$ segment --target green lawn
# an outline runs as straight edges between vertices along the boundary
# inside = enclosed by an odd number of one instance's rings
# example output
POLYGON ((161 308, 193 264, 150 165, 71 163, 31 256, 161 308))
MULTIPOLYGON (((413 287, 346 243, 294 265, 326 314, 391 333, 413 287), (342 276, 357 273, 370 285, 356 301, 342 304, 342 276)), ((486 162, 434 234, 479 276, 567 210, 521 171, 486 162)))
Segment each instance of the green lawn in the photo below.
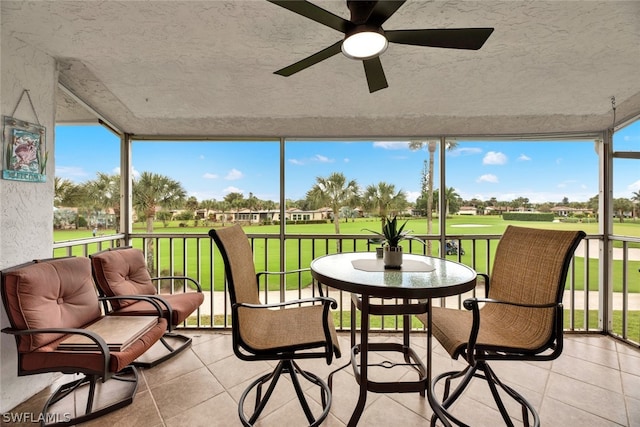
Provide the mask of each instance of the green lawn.
MULTIPOLYGON (((155 225, 155 233, 198 234, 204 237, 197 239, 160 239, 158 244, 162 268, 165 275, 173 261, 176 274, 183 273, 193 277, 199 277, 204 289, 211 290, 211 240, 206 235, 211 227, 179 227, 177 222, 165 228, 160 222, 155 225), (181 264, 185 249, 187 253, 187 266, 181 264)), ((542 228, 571 229, 580 229, 589 234, 598 234, 598 226, 594 223, 581 223, 515 222, 505 221, 500 217, 469 217, 452 217, 447 223, 447 234, 456 236, 475 235, 501 235, 508 224, 542 228)), ((304 239, 286 241, 287 270, 309 265, 314 257, 337 251, 335 241, 304 239)), ((267 248, 265 239, 255 239, 254 244, 256 270, 279 271, 279 240, 269 239, 267 248)), ((591 259, 585 267, 585 259, 577 256, 571 270, 567 286, 575 282, 575 291, 582 291, 585 274, 589 274, 589 288, 593 291, 598 291, 598 259, 591 259)), ((463 245, 465 253, 460 261, 484 273, 487 249, 494 252, 498 241, 493 241, 488 249, 485 240, 478 240, 474 246, 472 240, 464 240, 463 245)), ((287 233, 305 235, 334 235, 334 224, 306 225, 287 225, 287 233)), ((377 229, 379 225, 378 219, 359 219, 340 224, 342 234, 368 235, 362 228, 377 229)), ((640 311, 629 311, 627 337, 636 342, 640 341, 640 311)), ((91 230, 54 231, 55 242, 91 238, 91 230)), ((297 289, 311 284, 310 272, 288 276, 286 289, 297 289)), ((223 275, 224 268, 220 256, 216 255, 213 260, 215 290, 224 290, 223 275)), ((620 235, 640 237, 640 222, 627 222, 616 226, 616 233, 620 235)), ((342 251, 365 251, 374 249, 367 246, 366 240, 351 240, 343 241, 342 251)), ((279 228, 275 226, 245 226, 246 234, 278 234, 279 228)), ((614 292, 621 292, 622 262, 615 259, 613 267, 614 292)), ((350 325, 350 312, 333 312, 336 326, 348 329, 350 325)), ((426 221, 422 219, 412 219, 406 227, 418 234, 426 234, 426 221)), ((384 316, 384 329, 401 329, 403 318, 396 316, 384 316)), ((613 311, 613 332, 622 336, 622 311, 613 311)), ((573 324, 574 330, 584 330, 584 311, 575 309, 573 324)), ((597 329, 598 311, 590 311, 588 321, 590 330, 597 329)), ((371 329, 382 329, 383 320, 380 316, 371 316, 371 329)), ((640 281, 629 281, 630 292, 640 293, 640 281)), ((640 261, 629 261, 629 272, 640 271, 640 261)), ((224 325, 224 315, 215 315, 213 321, 216 326, 224 325)), ((145 233, 144 224, 134 224, 134 233, 145 233)), ((425 247, 413 241, 413 252, 422 253, 425 247)), ((98 251, 98 244, 90 244, 87 248, 88 255, 98 251)), ((274 290, 279 289, 279 282, 277 278, 267 285, 274 290)), ((421 324, 415 317, 411 320, 413 328, 422 328, 421 324)), ((565 327, 570 328, 569 309, 565 316, 565 327)), ((202 325, 209 325, 210 316, 202 316, 202 325)), ((74 251, 74 255, 85 255, 79 245, 74 251)), ((142 239, 133 239, 134 246, 142 247, 142 239)), ((57 250, 55 256, 66 256, 66 250, 57 250)), ((433 242, 433 254, 437 253, 439 242, 433 242)), ((446 257, 457 261, 457 254, 446 257)), ((190 318, 189 324, 194 324, 195 320, 190 318)))
MULTIPOLYGON (((158 241, 161 258, 161 273, 168 273, 172 263, 176 273, 182 273, 195 277, 199 277, 204 288, 211 289, 210 271, 211 240, 207 237, 200 239, 173 239, 163 238, 158 241), (187 253, 187 265, 181 265, 185 249, 187 253)), ((580 229, 589 234, 598 234, 597 223, 564 223, 504 221, 500 216, 455 216, 447 220, 447 233, 453 235, 501 235, 508 224, 513 224, 537 228, 580 229)), ((312 259, 324 254, 336 252, 336 241, 304 239, 286 241, 286 269, 295 269, 299 266, 308 266, 312 259)), ((255 239, 254 247, 256 270, 279 271, 279 241, 272 239, 266 244, 264 239, 255 239)), ((493 241, 488 249, 485 240, 478 240, 475 245, 469 239, 463 242, 465 253, 461 258, 461 262, 471 266, 480 272, 486 271, 487 249, 494 253, 497 241, 493 241)), ((598 291, 598 260, 590 259, 585 268, 585 259, 577 257, 571 270, 576 290, 582 290, 585 274, 589 275, 589 289, 598 291)), ((322 224, 305 225, 289 224, 286 233, 307 235, 334 235, 333 223, 322 224)), ((379 219, 357 219, 356 221, 340 222, 340 234, 352 234, 369 235, 363 228, 378 229, 379 219)), ((168 228, 158 221, 153 230, 158 233, 191 234, 206 234, 211 227, 178 227, 178 222, 170 223, 168 228)), ((54 241, 64 241, 92 237, 91 230, 55 230, 54 241)), ((291 276, 287 278, 287 289, 309 286, 311 282, 310 272, 291 276)), ((368 251, 374 249, 363 240, 350 240, 343 241, 342 251, 368 251)), ((244 231, 248 234, 278 234, 279 225, 264 226, 247 226, 244 231)), ((621 292, 622 261, 613 261, 614 292, 621 292)), ((416 234, 424 234, 426 230, 426 219, 411 219, 406 227, 416 234)), ((640 222, 627 222, 620 225, 625 227, 625 235, 640 237, 640 222)), ((219 256, 214 256, 214 271, 223 272, 222 261, 219 256)), ((640 270, 640 261, 629 261, 628 268, 632 271, 640 270)), ((421 253, 424 249, 420 243, 411 242, 413 253, 421 253)), ((279 278, 273 277, 269 284, 270 289, 279 289, 279 278)), ((214 290, 224 290, 222 279, 216 276, 214 290)), ((630 281, 631 292, 640 292, 640 282, 630 281)), ((144 224, 134 224, 134 233, 145 232, 144 224)), ((98 251, 98 244, 90 244, 87 250, 89 254, 98 251)), ((134 239, 134 246, 142 248, 142 239, 134 239)), ((54 256, 63 256, 67 252, 58 249, 54 256)), ((438 242, 433 242, 433 253, 437 254, 438 242)), ((83 255, 79 247, 73 251, 75 255, 83 255)), ((457 255, 449 255, 449 259, 457 260, 457 255)), ((409 242, 404 242, 406 252, 409 242)), ((433 232, 437 234, 437 223, 433 232)))

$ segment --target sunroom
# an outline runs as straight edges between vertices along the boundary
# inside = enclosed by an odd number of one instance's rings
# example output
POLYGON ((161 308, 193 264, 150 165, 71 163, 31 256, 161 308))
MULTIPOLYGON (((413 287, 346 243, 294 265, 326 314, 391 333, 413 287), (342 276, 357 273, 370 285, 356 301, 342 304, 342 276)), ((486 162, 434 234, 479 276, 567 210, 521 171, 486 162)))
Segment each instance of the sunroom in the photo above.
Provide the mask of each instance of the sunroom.
MULTIPOLYGON (((136 165, 155 144, 238 145, 250 157, 254 147, 268 147, 264 170, 268 170, 279 217, 283 219, 295 176, 289 160, 303 144, 355 145, 367 159, 376 144, 424 143, 422 150, 402 152, 420 164, 433 156, 434 188, 463 188, 452 146, 489 150, 487 143, 518 144, 589 153, 588 162, 577 164, 568 154, 564 160, 570 169, 586 170, 593 184, 589 197, 597 196, 587 240, 573 267, 577 283, 565 296, 568 358, 578 359, 598 348, 605 350, 575 364, 594 363, 592 371, 604 372, 596 379, 576 379, 564 370, 557 385, 552 364, 544 373, 551 379, 537 392, 545 424, 569 420, 608 425, 639 424, 640 372, 638 299, 639 261, 634 258, 640 238, 622 227, 614 200, 638 192, 640 145, 640 3, 633 1, 609 2, 407 1, 383 24, 386 31, 431 28, 494 28, 479 50, 445 49, 391 42, 380 58, 388 88, 371 87, 361 62, 337 53, 288 77, 273 73, 342 40, 343 33, 266 1, 103 2, 2 1, 2 115, 43 128, 42 146, 48 154, 40 182, 0 179, 0 270, 36 258, 92 253, 116 245, 163 248, 171 255, 157 269, 184 270, 189 257, 214 261, 208 236, 155 232, 151 234, 133 228, 132 182, 136 165), (119 231, 63 244, 53 239, 54 178, 65 161, 56 155, 57 137, 69 126, 97 126, 110 136, 122 176, 119 231), (617 194, 623 171, 636 170, 636 179, 621 187, 628 193, 617 194), (612 402, 613 413, 594 408, 593 395, 612 402), (581 385, 590 391, 570 399, 557 397, 581 385)), ((212 291, 194 320, 181 328, 196 337, 187 359, 163 370, 162 364, 149 371, 148 388, 140 402, 158 402, 148 425, 169 425, 187 421, 186 409, 215 405, 214 399, 233 409, 237 386, 250 378, 238 376, 202 386, 211 397, 162 407, 162 386, 172 381, 189 381, 197 370, 231 357, 227 299, 212 291)), ((253 243, 275 249, 255 255, 265 264, 271 259, 284 268, 285 253, 309 246, 324 249, 297 258, 295 269, 340 245, 342 251, 371 250, 366 233, 308 234, 288 230, 284 225, 275 232, 250 234, 253 243)), ((448 256, 481 271, 491 262, 482 256, 501 236, 451 228, 443 193, 434 208, 433 229, 416 231, 430 242, 429 255, 444 256, 445 242, 454 240, 467 252, 448 256)), ((2 333, 1 412, 7 414, 57 380, 54 376, 17 377, 14 339, 2 333)), ((395 395, 371 399, 362 424, 389 425, 379 418, 386 401, 401 408, 399 420, 429 419, 428 405, 417 396, 408 405, 395 395)), ((345 426, 354 400, 349 395, 338 402, 331 422, 345 426)), ((341 18, 351 17, 345 1, 313 2, 341 18)), ((395 318, 379 327, 383 339, 398 339, 401 324, 395 318)), ((196 269, 187 272, 211 283, 224 280, 222 271, 196 269)), ((275 299, 284 299, 289 291, 302 296, 307 288, 276 283, 275 299)), ((372 163, 378 181, 393 181, 394 168, 372 163)), ((98 152, 96 142, 84 141, 76 148, 88 157, 98 152)), ((513 196, 528 198, 549 188, 536 188, 537 177, 531 177, 531 192, 513 196)), ((290 416, 285 409, 271 412, 274 422, 290 416)), ((212 375, 246 366, 229 362, 212 375)), ((3 120, 3 144, 13 126, 3 120)), ((627 222, 637 221, 637 205, 627 222)), ((2 328, 9 326, 3 307, 2 328)), ((470 399, 476 411, 482 399, 470 399)), ((347 334, 346 320, 338 329, 347 334)), ((340 169, 348 176, 348 163, 340 169)), ((354 386, 347 377, 344 388, 354 386)))

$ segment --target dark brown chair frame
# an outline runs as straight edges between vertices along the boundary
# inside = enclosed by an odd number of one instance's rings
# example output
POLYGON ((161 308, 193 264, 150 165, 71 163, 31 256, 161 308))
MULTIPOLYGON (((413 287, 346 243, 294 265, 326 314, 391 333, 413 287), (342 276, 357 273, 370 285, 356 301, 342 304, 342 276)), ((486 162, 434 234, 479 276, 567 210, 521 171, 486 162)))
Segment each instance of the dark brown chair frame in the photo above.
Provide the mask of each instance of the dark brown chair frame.
POLYGON ((260 277, 272 274, 282 275, 308 270, 304 269, 282 272, 255 272, 252 258, 242 260, 251 271, 251 275, 256 278, 254 283, 236 283, 237 274, 232 267, 235 254, 233 245, 239 241, 245 254, 251 254, 251 249, 247 238, 239 224, 218 230, 213 229, 208 232, 218 247, 224 262, 226 278, 228 284, 232 307, 232 326, 233 350, 237 357, 245 361, 278 360, 279 362, 273 372, 263 375, 251 383, 244 391, 239 401, 238 413, 243 426, 252 426, 261 414, 273 392, 281 374, 286 373, 290 376, 300 403, 310 426, 318 426, 327 418, 331 405, 331 392, 327 384, 315 374, 304 370, 294 361, 298 359, 324 358, 329 365, 334 355, 340 358, 340 350, 332 335, 333 323, 329 324, 330 308, 337 308, 337 302, 331 297, 317 297, 270 304, 251 303, 244 301, 239 301, 238 290, 240 286, 254 286, 255 297, 257 301, 260 277), (295 344, 285 346, 262 349, 256 348, 245 340, 240 327, 241 317, 247 316, 240 311, 252 310, 281 309, 292 306, 284 311, 295 310, 311 303, 322 303, 322 325, 324 340, 316 342, 295 344), (305 398, 298 375, 320 388, 323 412, 315 418, 305 398), (256 400, 253 414, 248 418, 244 412, 244 401, 253 389, 256 389, 256 400), (262 396, 262 386, 268 383, 267 391, 262 396))
MULTIPOLYGON (((167 351, 155 357, 144 355, 133 363, 136 366, 144 368, 150 368, 159 364, 177 355, 191 346, 192 340, 190 337, 174 332, 175 326, 178 326, 173 322, 174 314, 170 301, 167 300, 166 295, 157 293, 159 294, 140 294, 155 301, 159 304, 163 312, 163 317, 167 318, 167 331, 159 341, 167 351)), ((89 255, 92 262, 92 272, 96 285, 101 296, 109 296, 110 291, 110 287, 97 265, 100 254, 121 250, 128 250, 134 248, 130 246, 122 246, 108 249, 89 255)), ((202 294, 202 289, 200 283, 191 277, 185 276, 159 276, 155 277, 149 277, 152 283, 164 280, 185 280, 185 287, 188 281, 194 286, 197 293, 202 294)), ((103 300, 103 306, 106 313, 116 313, 124 315, 132 315, 124 312, 120 313, 106 300, 103 300)), ((149 309, 141 311, 138 315, 147 315, 152 309, 150 306, 149 309)))
MULTIPOLYGON (((8 276, 38 263, 61 262, 72 257, 58 259, 36 260, 5 269, 0 272, 0 282, 2 289, 2 297, 11 327, 2 329, 3 332, 14 336, 18 353, 18 376, 24 376, 45 373, 59 372, 65 374, 83 374, 81 377, 60 386, 47 400, 40 415, 41 425, 53 426, 77 424, 91 420, 131 404, 136 393, 138 385, 138 372, 134 366, 129 365, 116 372, 111 369, 112 358, 117 354, 110 350, 104 339, 94 332, 83 328, 68 327, 20 329, 11 314, 5 281, 8 276), (20 350, 20 340, 24 337, 49 333, 86 336, 96 344, 96 350, 71 350, 61 351, 56 349, 42 350, 53 354, 64 354, 65 363, 52 367, 29 369, 24 368, 22 354, 20 350), (88 387, 84 414, 72 417, 53 410, 56 404, 68 397, 73 400, 73 394, 88 387), (100 370, 75 365, 71 362, 79 355, 90 355, 99 355, 102 361, 100 370), (113 390, 115 396, 100 408, 94 408, 97 387, 113 390)), ((142 296, 127 296, 126 299, 135 299, 146 300, 157 309, 158 323, 163 331, 166 327, 166 320, 162 318, 162 310, 156 302, 142 296)), ((153 339, 151 331, 138 336, 150 341, 147 348, 160 339, 160 332, 153 339)), ((100 300, 115 300, 123 297, 100 297, 96 296, 96 303, 100 304, 100 300)), ((90 283, 91 291, 96 292, 94 285, 90 283)))
MULTIPOLYGON (((528 245, 527 235, 533 236, 537 233, 560 233, 565 235, 562 252, 557 254, 560 262, 555 290, 555 302, 536 304, 524 302, 500 300, 491 297, 490 276, 484 273, 477 274, 483 278, 485 286, 485 298, 468 298, 462 303, 465 309, 471 311, 472 325, 466 344, 454 350, 448 349, 454 359, 461 355, 469 364, 461 371, 449 371, 436 376, 431 383, 431 395, 436 396, 436 384, 445 379, 443 402, 435 402, 431 426, 435 426, 437 419, 449 427, 450 421, 459 426, 468 426, 447 410, 461 395, 474 377, 486 380, 506 426, 514 426, 499 393, 498 387, 522 406, 523 425, 529 426, 529 414, 531 414, 534 426, 540 426, 540 418, 533 405, 518 392, 501 381, 486 361, 547 361, 555 359, 561 354, 563 347, 563 307, 562 300, 564 288, 572 257, 579 243, 586 235, 581 231, 540 230, 521 227, 509 226, 503 235, 503 239, 520 239, 522 244, 528 245), (537 348, 519 348, 506 342, 501 344, 481 342, 479 339, 483 307, 495 305, 528 308, 535 310, 553 310, 553 321, 548 340, 537 348), (461 378, 460 383, 451 391, 451 381, 461 378)), ((438 326, 438 317, 432 313, 434 329, 438 326)), ((465 315, 469 312, 460 311, 454 314, 465 315)), ((433 310, 452 310, 435 307, 433 310)), ((535 286, 535 278, 532 278, 531 286, 535 286)), ((418 316, 425 323, 424 316, 418 316)), ((434 334, 440 342, 438 335, 434 330, 434 334)), ((560 248, 560 243, 553 243, 560 248)), ((523 284, 513 284, 518 287, 523 284)))

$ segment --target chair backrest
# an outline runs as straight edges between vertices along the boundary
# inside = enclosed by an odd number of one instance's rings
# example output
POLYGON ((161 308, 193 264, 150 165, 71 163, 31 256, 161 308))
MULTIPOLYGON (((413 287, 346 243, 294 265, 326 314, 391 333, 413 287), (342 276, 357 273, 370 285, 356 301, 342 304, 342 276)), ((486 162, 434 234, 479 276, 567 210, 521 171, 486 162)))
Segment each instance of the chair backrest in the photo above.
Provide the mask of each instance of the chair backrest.
MULTIPOLYGON (((505 231, 497 247, 490 279, 488 297, 504 301, 525 304, 558 304, 562 302, 564 288, 571 259, 580 241, 586 236, 583 231, 572 231, 537 229, 509 225, 505 231)), ((530 325, 527 332, 538 337, 542 341, 553 339, 556 310, 552 309, 546 310, 534 310, 497 304, 489 304, 485 309, 499 311, 505 322, 511 325, 530 325)))
POLYGON ((209 231, 209 235, 216 243, 224 260, 226 276, 228 284, 232 304, 241 303, 260 304, 258 286, 252 250, 247 236, 240 225, 233 225, 235 226, 219 229, 213 229, 209 231))
POLYGON ((566 278, 570 261, 580 241, 586 234, 581 231, 572 231, 537 229, 513 226, 509 225, 505 231, 497 247, 490 282, 489 297, 514 302, 538 304, 561 302, 566 278))
MULTIPOLYGON (((155 295, 157 292, 147 268, 143 252, 136 248, 127 247, 123 248, 113 248, 90 255, 94 278, 102 294, 106 296, 139 295, 155 295)), ((135 300, 121 300, 110 302, 115 310, 136 302, 135 300)))
MULTIPOLYGON (((12 327, 21 330, 41 328, 79 328, 100 317, 101 313, 97 292, 91 276, 91 267, 89 259, 84 257, 72 257, 28 263, 0 271, 3 302, 12 327)), ((16 336, 19 352, 28 352, 47 344, 63 336, 65 334, 35 334, 24 336, 16 336)))

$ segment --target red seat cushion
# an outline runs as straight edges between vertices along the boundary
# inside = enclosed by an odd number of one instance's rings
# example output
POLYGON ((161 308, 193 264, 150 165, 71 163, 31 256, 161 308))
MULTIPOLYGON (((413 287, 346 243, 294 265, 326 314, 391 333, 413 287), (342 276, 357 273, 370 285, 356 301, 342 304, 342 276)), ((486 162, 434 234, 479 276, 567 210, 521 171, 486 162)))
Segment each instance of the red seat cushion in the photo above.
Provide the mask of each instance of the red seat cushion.
MULTIPOLYGON (((91 260, 95 278, 97 284, 106 296, 137 295, 153 295, 157 293, 156 288, 152 282, 150 275, 147 269, 143 253, 139 249, 131 248, 124 248, 122 249, 104 251, 91 256, 91 260)), ((112 301, 112 306, 116 311, 128 305, 136 303, 135 300, 112 301)))
MULTIPOLYGON (((177 325, 181 323, 199 307, 204 300, 204 295, 199 292, 187 292, 189 293, 167 294, 156 295, 164 300, 171 306, 173 315, 171 321, 173 325, 177 325)), ((145 301, 139 301, 122 308, 116 312, 119 315, 153 315, 158 312, 153 305, 145 301)), ((160 304, 165 314, 164 305, 160 304)))
MULTIPOLYGON (((29 264, 23 267, 11 269, 3 274, 5 306, 15 329, 60 328, 80 328, 99 317, 101 313, 97 293, 91 275, 91 266, 88 258, 78 257, 29 264)), ((19 352, 31 351, 60 338, 62 334, 36 334, 19 337, 19 352)))

